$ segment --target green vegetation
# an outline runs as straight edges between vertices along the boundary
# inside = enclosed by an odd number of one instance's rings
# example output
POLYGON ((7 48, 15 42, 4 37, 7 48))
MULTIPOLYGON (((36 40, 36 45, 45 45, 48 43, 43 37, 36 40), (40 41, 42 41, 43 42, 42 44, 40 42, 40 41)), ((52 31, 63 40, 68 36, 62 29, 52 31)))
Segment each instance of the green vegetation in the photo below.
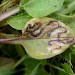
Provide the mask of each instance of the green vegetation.
MULTIPOLYGON (((75 39, 75 18, 75 0, 1 0, 0 3, 0 75, 42 75, 40 74, 45 75, 75 75, 75 44, 74 40, 70 43, 67 45, 63 45, 63 47, 59 50, 64 50, 61 52, 57 52, 56 48, 56 54, 53 53, 53 54, 50 53, 45 50, 48 45, 47 44, 49 40, 55 36, 55 35, 48 33, 50 30, 49 27, 46 26, 46 24, 52 21, 55 21, 53 25, 57 25, 58 21, 61 29, 60 33, 62 30, 62 28, 66 28, 69 33, 63 36, 66 38, 70 37, 71 38, 75 39), (35 37, 38 32, 38 28, 43 33, 39 36, 35 37), (40 53, 48 53, 50 54, 46 57, 45 55, 41 56, 40 57, 40 53), (46 31, 42 31, 42 28, 46 28, 46 31), (42 24, 44 26, 42 27, 38 26, 42 24), (50 39, 50 34, 53 36, 50 39), (47 32, 49 35, 49 37, 47 36, 47 32), (30 24, 33 26, 28 26, 30 24), (36 23, 41 22, 38 24, 36 23), (33 25, 34 23, 34 27, 33 25)), ((50 44, 54 46, 52 47, 50 45, 49 48, 54 49, 52 48, 54 47, 55 49, 56 43, 57 43, 61 44, 57 41, 55 44, 55 47, 51 41, 50 44)), ((66 43, 70 41, 66 41, 60 40, 60 41, 66 43)), ((59 29, 58 26, 57 28, 59 29)), ((60 44, 59 46, 61 47, 60 44)), ((52 27, 52 24, 51 25, 52 27)))

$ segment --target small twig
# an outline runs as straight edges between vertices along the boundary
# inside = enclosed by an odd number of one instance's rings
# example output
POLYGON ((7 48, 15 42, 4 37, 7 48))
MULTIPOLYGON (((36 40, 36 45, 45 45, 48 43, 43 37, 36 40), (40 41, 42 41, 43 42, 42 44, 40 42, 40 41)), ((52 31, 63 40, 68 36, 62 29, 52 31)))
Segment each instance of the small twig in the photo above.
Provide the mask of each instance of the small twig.
POLYGON ((20 10, 20 8, 18 7, 15 8, 9 11, 5 12, 0 15, 0 21, 2 21, 7 18, 19 12, 20 10))

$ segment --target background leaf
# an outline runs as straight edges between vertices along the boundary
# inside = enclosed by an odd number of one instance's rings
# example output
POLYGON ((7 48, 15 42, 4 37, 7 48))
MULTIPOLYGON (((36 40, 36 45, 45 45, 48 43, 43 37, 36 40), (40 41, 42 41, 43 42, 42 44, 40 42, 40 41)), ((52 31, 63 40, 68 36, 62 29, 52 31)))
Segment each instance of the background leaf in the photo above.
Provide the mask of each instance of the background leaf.
POLYGON ((12 68, 15 63, 14 60, 13 60, 9 58, 4 57, 0 57, 0 75, 9 75, 14 73, 14 72, 12 68))
POLYGON ((38 69, 40 64, 36 65, 36 66, 31 73, 31 75, 36 75, 36 73, 38 69))
POLYGON ((30 16, 25 13, 20 13, 20 14, 13 16, 10 18, 9 19, 8 21, 7 21, 9 25, 13 28, 14 28, 18 30, 22 30, 22 29, 27 21, 31 18, 30 16))
POLYGON ((67 75, 73 75, 73 72, 70 64, 69 63, 65 63, 63 64, 62 65, 63 69, 66 71, 67 75))
POLYGON ((23 4, 24 9, 28 12, 27 13, 33 17, 41 17, 46 16, 58 10, 62 7, 64 0, 32 0, 30 1, 24 5, 23 4))
POLYGON ((75 0, 71 0, 70 4, 69 2, 68 4, 69 1, 63 5, 65 6, 62 7, 62 10, 58 13, 64 14, 68 14, 68 13, 72 14, 72 13, 75 9, 75 0))

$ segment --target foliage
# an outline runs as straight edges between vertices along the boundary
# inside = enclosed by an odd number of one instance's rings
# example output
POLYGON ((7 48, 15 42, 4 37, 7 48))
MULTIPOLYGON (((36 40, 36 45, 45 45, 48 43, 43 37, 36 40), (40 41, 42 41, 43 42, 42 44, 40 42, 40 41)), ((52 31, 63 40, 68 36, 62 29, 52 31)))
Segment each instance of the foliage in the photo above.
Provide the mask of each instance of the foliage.
MULTIPOLYGON (((1 22, 0 23, 0 54, 0 75, 42 75, 40 74, 45 75, 74 75, 75 73, 75 46, 74 44, 70 45, 68 49, 66 49, 66 51, 61 54, 58 55, 51 58, 47 59, 38 60, 30 57, 26 52, 24 47, 22 46, 25 42, 24 41, 22 42, 19 40, 13 43, 15 43, 19 42, 18 44, 20 45, 9 44, 9 42, 5 42, 5 38, 7 38, 7 39, 12 37, 16 38, 16 37, 21 35, 22 33, 21 34, 22 29, 25 27, 26 22, 34 17, 42 17, 47 16, 45 17, 53 18, 60 21, 64 23, 73 30, 74 33, 75 31, 75 0, 2 0, 0 6, 0 15, 4 12, 9 11, 10 13, 10 9, 14 9, 15 7, 19 7, 20 9, 20 11, 16 14, 6 19, 1 22), (16 2, 12 4, 12 1, 19 1, 17 2, 16 2), (3 37, 4 40, 2 41, 4 42, 1 42, 3 37), (9 7, 3 8, 6 6, 8 6, 9 7), (21 42, 22 44, 21 46, 20 44, 21 42), (5 43, 7 43, 6 45, 5 43), (9 3, 9 6, 8 5, 9 3)), ((33 44, 31 47, 35 48, 33 44)), ((30 44, 33 42, 27 42, 30 44)), ((11 41, 12 43, 14 42, 12 41, 11 41)), ((42 46, 39 47, 42 48, 42 46)), ((24 36, 23 38, 25 38, 24 36)), ((35 39, 34 41, 36 41, 35 39)), ((37 45, 37 42, 36 43, 37 45)))

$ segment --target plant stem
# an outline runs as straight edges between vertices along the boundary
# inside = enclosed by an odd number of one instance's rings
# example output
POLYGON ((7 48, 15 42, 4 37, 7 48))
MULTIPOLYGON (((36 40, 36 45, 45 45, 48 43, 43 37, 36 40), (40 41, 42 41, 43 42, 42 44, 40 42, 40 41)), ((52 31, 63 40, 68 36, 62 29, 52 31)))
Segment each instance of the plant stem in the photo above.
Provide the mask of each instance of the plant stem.
POLYGON ((50 67, 54 68, 65 73, 67 72, 65 70, 61 68, 56 66, 49 63, 47 63, 50 67))
POLYGON ((2 21, 7 18, 19 12, 20 10, 20 8, 18 7, 13 8, 12 10, 5 12, 0 15, 0 21, 2 21))
POLYGON ((16 63, 13 67, 13 69, 14 69, 24 61, 25 59, 30 58, 26 55, 24 56, 18 61, 16 63))
POLYGON ((20 41, 20 35, 16 35, 10 34, 0 33, 0 43, 4 43, 11 44, 19 44, 17 43, 18 41, 19 39, 20 41))

